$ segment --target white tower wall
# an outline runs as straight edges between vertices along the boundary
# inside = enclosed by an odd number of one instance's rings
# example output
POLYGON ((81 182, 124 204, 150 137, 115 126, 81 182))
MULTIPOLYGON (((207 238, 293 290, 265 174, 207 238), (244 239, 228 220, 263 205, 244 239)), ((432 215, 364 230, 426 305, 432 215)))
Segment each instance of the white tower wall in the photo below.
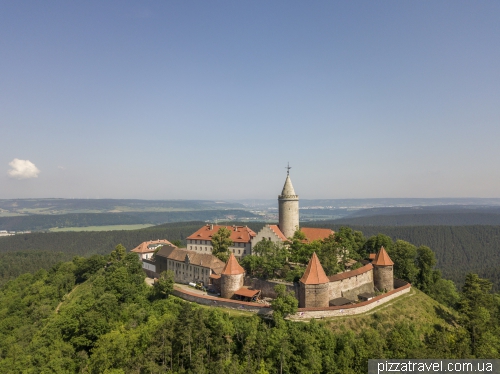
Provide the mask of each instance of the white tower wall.
POLYGON ((287 177, 282 193, 278 198, 279 214, 279 227, 283 234, 288 238, 293 237, 294 232, 299 229, 299 196, 295 194, 289 175, 287 177))

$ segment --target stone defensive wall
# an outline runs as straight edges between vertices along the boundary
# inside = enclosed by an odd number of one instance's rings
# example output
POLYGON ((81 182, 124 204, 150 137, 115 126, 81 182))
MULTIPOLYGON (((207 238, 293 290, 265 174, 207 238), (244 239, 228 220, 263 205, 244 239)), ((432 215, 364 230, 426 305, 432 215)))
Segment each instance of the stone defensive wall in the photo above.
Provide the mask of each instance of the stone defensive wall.
POLYGON ((264 297, 276 298, 277 296, 274 287, 279 284, 285 285, 287 291, 291 292, 295 295, 298 300, 299 296, 299 289, 298 285, 293 283, 280 281, 267 280, 246 276, 244 279, 244 286, 254 288, 252 289, 261 290, 261 296, 264 297))
POLYGON ((173 295, 188 301, 209 306, 222 307, 239 310, 247 311, 259 314, 261 315, 272 314, 272 309, 268 306, 260 303, 248 302, 226 299, 207 295, 203 295, 174 286, 173 295))
POLYGON ((357 296, 361 293, 374 291, 373 274, 373 264, 368 264, 360 268, 327 277, 330 281, 329 288, 329 300, 344 297, 353 300, 357 300, 357 296))
POLYGON ((371 300, 349 305, 339 306, 311 308, 299 308, 297 313, 293 316, 289 316, 290 319, 295 320, 315 318, 338 317, 353 315, 364 313, 388 302, 402 295, 410 292, 411 288, 411 284, 398 280, 398 284, 400 287, 381 295, 375 297, 371 300))
MULTIPOLYGON (((404 281, 395 279, 395 287, 399 286, 392 291, 379 295, 368 301, 342 306, 310 308, 299 308, 297 314, 287 317, 292 320, 297 320, 314 318, 339 317, 360 314, 368 311, 386 303, 402 295, 410 292, 412 285, 404 281)), ((272 315, 272 309, 268 306, 259 303, 247 302, 226 299, 205 295, 201 295, 175 286, 172 294, 185 300, 196 303, 209 306, 223 307, 238 310, 243 310, 255 313, 261 315, 272 315)))

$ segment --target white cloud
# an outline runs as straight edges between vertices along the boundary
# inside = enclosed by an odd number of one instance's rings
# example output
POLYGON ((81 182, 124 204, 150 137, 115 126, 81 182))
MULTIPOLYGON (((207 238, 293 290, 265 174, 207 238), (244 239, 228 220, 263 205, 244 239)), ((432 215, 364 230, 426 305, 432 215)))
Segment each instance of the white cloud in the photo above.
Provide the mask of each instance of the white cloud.
POLYGON ((10 162, 9 165, 12 169, 9 170, 8 173, 10 177, 19 179, 36 178, 40 172, 40 171, 33 163, 28 160, 21 160, 16 158, 10 162))

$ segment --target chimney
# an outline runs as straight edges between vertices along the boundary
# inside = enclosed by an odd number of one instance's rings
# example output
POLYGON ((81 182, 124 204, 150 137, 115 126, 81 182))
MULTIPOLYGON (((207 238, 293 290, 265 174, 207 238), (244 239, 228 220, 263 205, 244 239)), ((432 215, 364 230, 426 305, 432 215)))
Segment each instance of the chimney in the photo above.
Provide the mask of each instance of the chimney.
POLYGON ((212 223, 210 226, 210 230, 213 230, 214 225, 212 223))

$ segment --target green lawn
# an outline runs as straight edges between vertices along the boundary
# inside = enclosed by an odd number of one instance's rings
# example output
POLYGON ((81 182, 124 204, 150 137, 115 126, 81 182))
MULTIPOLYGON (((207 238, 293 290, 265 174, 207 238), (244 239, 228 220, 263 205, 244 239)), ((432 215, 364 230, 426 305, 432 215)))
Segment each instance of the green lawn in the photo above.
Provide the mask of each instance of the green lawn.
POLYGON ((51 232, 74 231, 107 231, 128 230, 132 230, 141 229, 153 226, 155 226, 150 224, 136 224, 134 225, 116 225, 98 226, 76 227, 52 228, 50 230, 51 232))

